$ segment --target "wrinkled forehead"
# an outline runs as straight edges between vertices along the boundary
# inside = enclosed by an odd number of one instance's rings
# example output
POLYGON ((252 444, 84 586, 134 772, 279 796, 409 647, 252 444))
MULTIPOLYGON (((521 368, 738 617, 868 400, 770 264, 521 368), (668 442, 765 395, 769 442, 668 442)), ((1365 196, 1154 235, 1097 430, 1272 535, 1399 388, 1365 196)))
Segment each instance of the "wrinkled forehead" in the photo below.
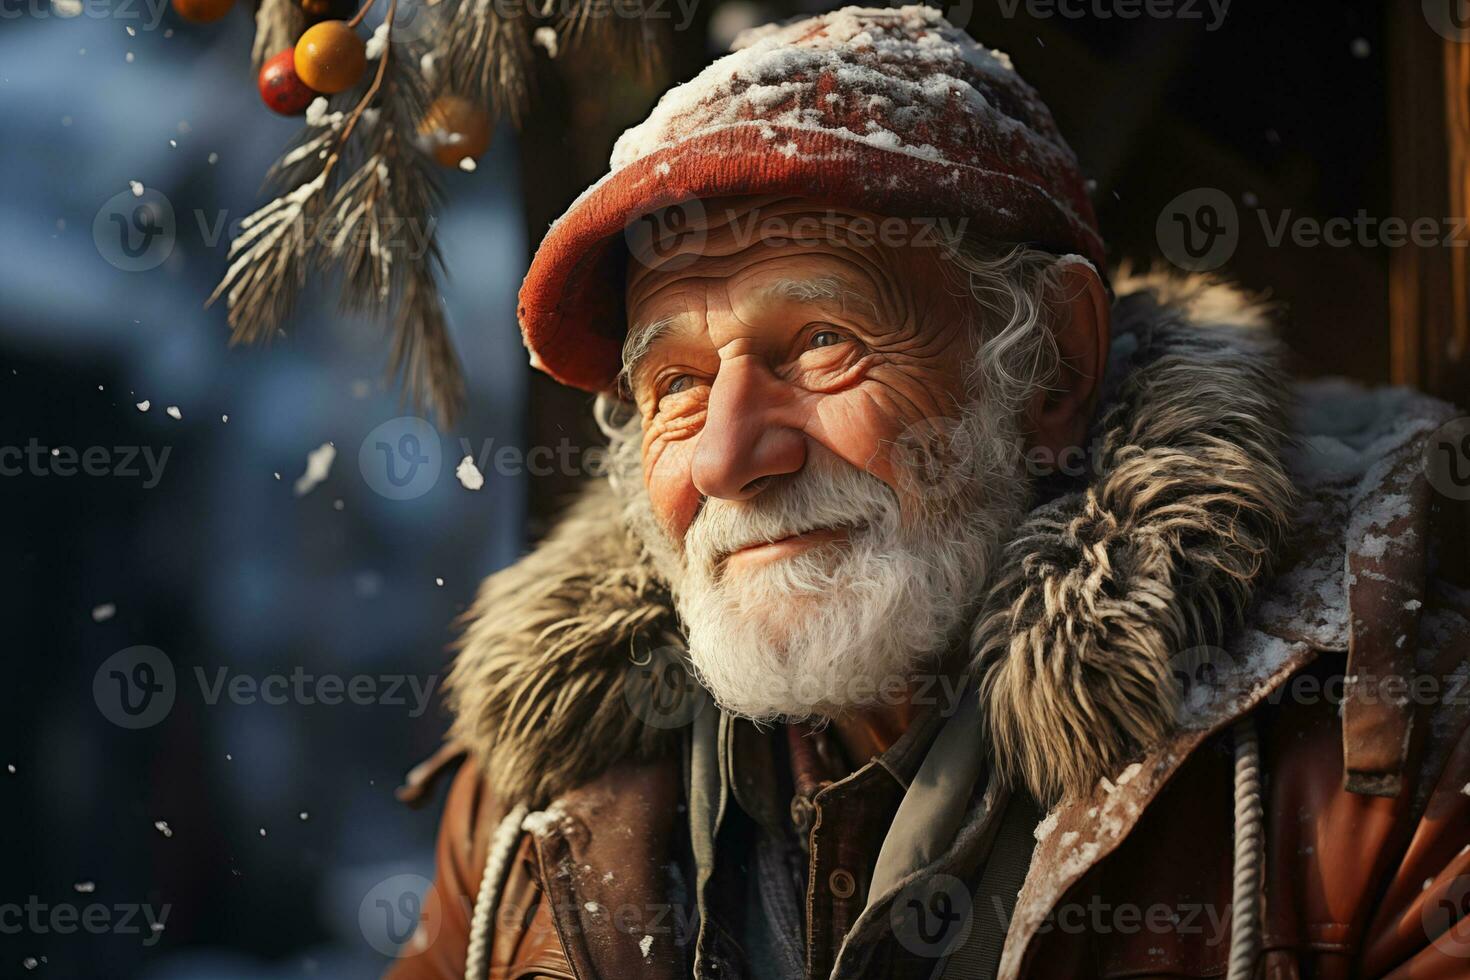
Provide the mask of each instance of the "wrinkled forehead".
POLYGON ((854 209, 830 206, 802 198, 768 196, 708 199, 689 217, 679 244, 662 252, 656 261, 639 261, 635 255, 628 265, 626 303, 629 327, 636 330, 659 316, 659 309, 680 305, 684 297, 714 282, 726 287, 731 298, 746 302, 798 299, 820 305, 835 305, 852 313, 856 309, 882 318, 895 316, 909 302, 919 279, 920 266, 938 263, 943 238, 913 220, 889 218, 854 209))

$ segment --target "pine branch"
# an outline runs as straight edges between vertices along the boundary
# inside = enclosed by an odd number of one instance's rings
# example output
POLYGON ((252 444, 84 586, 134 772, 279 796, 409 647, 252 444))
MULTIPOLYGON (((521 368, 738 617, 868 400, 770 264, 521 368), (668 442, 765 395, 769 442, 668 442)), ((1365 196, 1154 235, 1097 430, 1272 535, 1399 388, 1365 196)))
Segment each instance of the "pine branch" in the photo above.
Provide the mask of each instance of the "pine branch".
POLYGON ((508 115, 518 126, 524 116, 530 93, 529 68, 534 53, 528 25, 529 13, 520 0, 502 16, 498 9, 507 4, 507 0, 446 0, 438 8, 437 34, 445 40, 432 56, 438 91, 461 95, 491 109, 498 115, 508 115))
POLYGON ((564 14, 557 27, 558 36, 569 51, 580 50, 583 54, 622 64, 631 64, 636 67, 638 77, 645 82, 652 80, 663 66, 664 51, 653 20, 645 15, 642 0, 636 4, 636 13, 630 0, 578 0, 564 14))
POLYGON ((395 310, 390 372, 401 377, 414 404, 431 407, 448 423, 463 404, 464 384, 438 294, 437 279, 442 263, 434 231, 434 213, 440 199, 431 164, 416 147, 416 125, 425 113, 424 87, 413 70, 416 52, 410 46, 391 43, 397 0, 391 0, 386 18, 367 46, 377 66, 366 89, 333 108, 322 98, 310 107, 303 132, 272 168, 267 181, 282 191, 278 197, 246 218, 229 251, 229 266, 208 302, 226 297, 233 342, 251 343, 270 338, 288 315, 313 265, 343 269, 342 306, 353 311, 395 310))
POLYGON ((255 343, 269 338, 289 313, 305 281, 312 244, 312 231, 319 217, 326 176, 324 172, 243 219, 240 235, 231 242, 227 272, 205 304, 213 304, 222 294, 226 297, 233 343, 255 343))
POLYGON ((413 405, 425 405, 449 425, 458 417, 465 399, 465 389, 460 364, 449 333, 437 285, 428 263, 418 264, 408 278, 397 315, 389 372, 403 383, 405 396, 413 405))
POLYGON ((427 407, 450 423, 464 404, 464 381, 439 298, 438 279, 442 266, 433 220, 440 197, 432 161, 415 147, 417 124, 425 112, 425 94, 419 77, 412 69, 417 52, 411 45, 393 45, 385 58, 379 98, 371 119, 364 117, 362 161, 336 192, 326 212, 330 235, 324 236, 321 260, 343 269, 342 307, 355 313, 395 308, 390 374, 403 380, 405 393, 414 405, 427 407))

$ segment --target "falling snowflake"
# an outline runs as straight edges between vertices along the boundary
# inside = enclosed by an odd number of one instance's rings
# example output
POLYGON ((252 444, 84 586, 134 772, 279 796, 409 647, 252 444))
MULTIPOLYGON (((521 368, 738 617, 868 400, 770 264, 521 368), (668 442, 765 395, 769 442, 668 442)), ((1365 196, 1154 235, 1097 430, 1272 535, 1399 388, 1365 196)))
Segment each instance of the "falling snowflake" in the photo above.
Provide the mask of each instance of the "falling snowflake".
POLYGON ((327 477, 336 454, 335 446, 328 441, 308 454, 305 472, 296 480, 293 488, 295 496, 300 497, 308 493, 327 477))
POLYGON ((455 474, 462 486, 467 489, 473 491, 480 490, 484 485, 484 476, 476 466, 474 460, 470 455, 466 455, 458 465, 455 474))

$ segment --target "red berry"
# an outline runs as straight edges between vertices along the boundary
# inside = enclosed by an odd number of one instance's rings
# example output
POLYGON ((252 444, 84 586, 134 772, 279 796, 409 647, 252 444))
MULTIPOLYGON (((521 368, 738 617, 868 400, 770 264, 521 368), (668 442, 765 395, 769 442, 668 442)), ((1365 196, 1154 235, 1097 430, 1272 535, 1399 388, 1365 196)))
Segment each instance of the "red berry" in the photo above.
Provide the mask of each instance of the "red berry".
POLYGON ((260 72, 258 82, 260 94, 266 105, 274 111, 283 115, 297 115, 302 113, 319 94, 302 82, 296 72, 294 60, 295 55, 294 48, 287 48, 277 53, 264 64, 260 72))

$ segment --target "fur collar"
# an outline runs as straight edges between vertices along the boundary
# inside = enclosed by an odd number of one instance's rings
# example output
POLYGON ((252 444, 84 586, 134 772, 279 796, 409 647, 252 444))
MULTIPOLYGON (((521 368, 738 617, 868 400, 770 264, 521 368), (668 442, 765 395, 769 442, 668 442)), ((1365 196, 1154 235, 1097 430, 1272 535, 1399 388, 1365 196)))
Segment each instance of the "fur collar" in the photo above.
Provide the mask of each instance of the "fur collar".
MULTIPOLYGON (((1090 474, 1028 515, 1006 548, 1002 574, 990 589, 972 633, 974 667, 999 770, 1045 801, 1082 794, 1170 733, 1177 707, 1169 660, 1187 648, 1218 643, 1241 615, 1277 548, 1293 499, 1282 459, 1286 382, 1264 308, 1232 288, 1203 278, 1131 277, 1118 277, 1109 372, 1089 454, 1090 474)), ((592 487, 549 537, 522 561, 488 578, 469 612, 448 685, 454 735, 485 762, 492 785, 506 800, 541 805, 620 762, 653 759, 678 747, 678 732, 644 724, 629 704, 634 664, 681 641, 670 603, 635 539, 624 530, 610 490, 592 487)))

